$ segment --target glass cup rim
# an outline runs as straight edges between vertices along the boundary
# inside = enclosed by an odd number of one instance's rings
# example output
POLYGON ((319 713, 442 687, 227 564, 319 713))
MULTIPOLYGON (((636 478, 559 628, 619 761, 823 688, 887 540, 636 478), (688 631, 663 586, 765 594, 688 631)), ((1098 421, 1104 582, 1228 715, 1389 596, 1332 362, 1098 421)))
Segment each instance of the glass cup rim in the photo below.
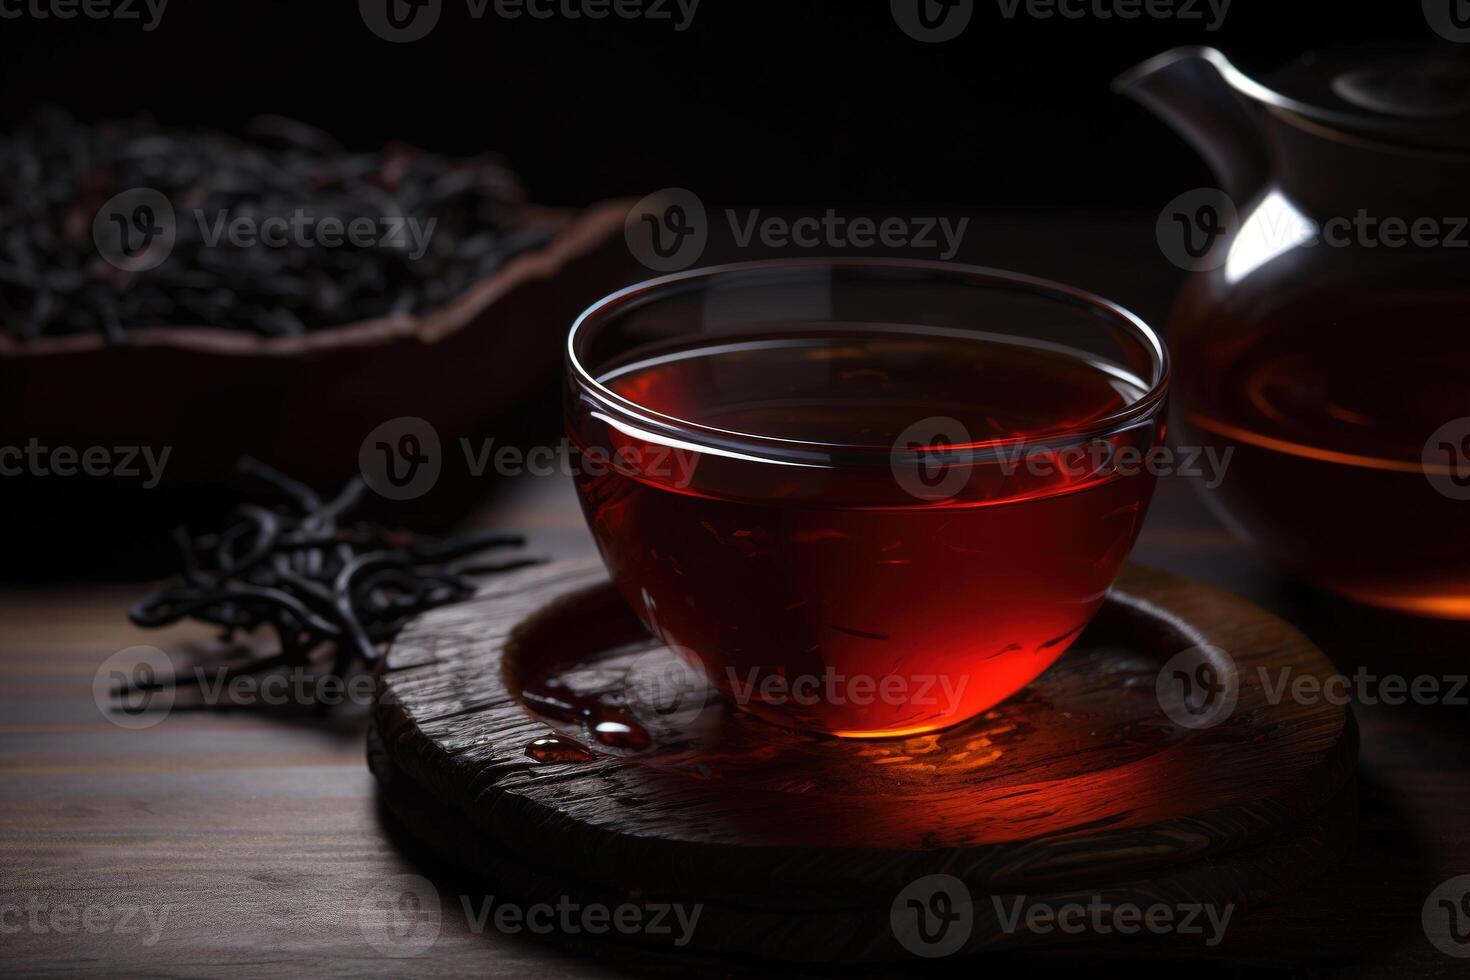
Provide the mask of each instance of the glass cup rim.
POLYGON ((1086 308, 1114 319, 1142 339, 1153 369, 1148 389, 1139 399, 1113 412, 1081 424, 1041 434, 977 441, 964 446, 948 446, 946 453, 992 451, 1027 443, 1097 437, 1127 429, 1154 416, 1167 394, 1171 371, 1167 346, 1147 322, 1123 306, 1090 291, 1042 277, 986 266, 924 259, 810 258, 753 260, 698 267, 637 282, 602 297, 576 317, 566 339, 566 360, 574 383, 608 409, 642 429, 650 427, 664 431, 665 439, 696 451, 729 444, 732 439, 756 449, 753 459, 762 460, 761 447, 774 453, 766 461, 778 462, 783 455, 809 456, 812 463, 833 464, 832 453, 892 453, 892 445, 821 442, 780 438, 756 433, 727 430, 657 411, 620 395, 599 382, 577 356, 577 341, 584 329, 613 316, 637 300, 641 306, 700 282, 711 282, 723 276, 807 269, 902 270, 931 273, 981 288, 1011 288, 1075 308, 1086 308))

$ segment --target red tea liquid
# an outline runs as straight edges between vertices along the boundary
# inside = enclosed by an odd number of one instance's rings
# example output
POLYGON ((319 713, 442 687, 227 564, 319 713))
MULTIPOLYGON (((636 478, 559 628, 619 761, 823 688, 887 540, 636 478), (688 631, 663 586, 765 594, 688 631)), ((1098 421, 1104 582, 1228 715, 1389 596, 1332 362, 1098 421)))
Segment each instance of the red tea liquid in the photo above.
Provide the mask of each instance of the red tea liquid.
POLYGON ((1470 343, 1465 321, 1470 295, 1463 291, 1358 291, 1336 287, 1242 319, 1226 317, 1204 297, 1186 296, 1173 332, 1180 364, 1178 400, 1181 441, 1233 452, 1222 484, 1205 496, 1230 522, 1296 574, 1356 600, 1409 613, 1448 618, 1470 619, 1470 504, 1437 488, 1470 474, 1465 435, 1470 435, 1470 421, 1450 429, 1447 448, 1431 437, 1445 425, 1470 416, 1470 391, 1461 378, 1470 343))
MULTIPOLYGON (((1074 353, 964 335, 824 331, 820 334, 746 337, 703 348, 668 349, 601 375, 601 383, 647 410, 721 430, 793 441, 873 447, 849 466, 794 465, 765 461, 753 453, 685 452, 683 463, 650 474, 627 468, 579 475, 578 487, 590 525, 619 589, 653 632, 703 668, 715 686, 744 709, 778 724, 848 736, 900 735, 934 730, 975 715, 1017 691, 1060 656, 1096 612, 1136 536, 1153 484, 1144 472, 1104 477, 1074 466, 1069 474, 1033 464, 975 465, 961 490, 946 499, 919 499, 900 485, 888 448, 918 421, 939 416, 959 421, 975 442, 1022 439, 1087 426, 1139 400, 1143 385, 1074 353)), ((569 423, 580 446, 638 454, 659 448, 647 433, 606 426, 574 404, 569 423)), ((1158 433, 1148 424, 1126 436, 1147 448, 1158 433)))

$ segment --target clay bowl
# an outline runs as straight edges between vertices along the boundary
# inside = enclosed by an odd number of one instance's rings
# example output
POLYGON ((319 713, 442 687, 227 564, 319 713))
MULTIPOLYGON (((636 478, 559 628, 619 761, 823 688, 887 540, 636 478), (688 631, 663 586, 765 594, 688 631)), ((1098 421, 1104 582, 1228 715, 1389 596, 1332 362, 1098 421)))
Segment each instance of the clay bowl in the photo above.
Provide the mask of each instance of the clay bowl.
POLYGON ((45 557, 102 550, 102 537, 139 543, 159 525, 185 522, 230 487, 240 455, 251 455, 310 483, 331 487, 358 473, 360 446, 374 427, 400 416, 423 418, 434 426, 448 452, 460 436, 483 431, 554 378, 567 329, 577 313, 601 296, 638 278, 638 269, 621 238, 628 202, 611 201, 578 212, 537 208, 535 218, 557 229, 544 246, 522 254, 444 307, 424 315, 400 315, 281 338, 207 326, 133 329, 128 346, 109 347, 98 334, 19 341, 0 335, 0 447, 24 446, 34 439, 43 447, 149 447, 170 450, 159 485, 145 489, 139 477, 7 475, 0 486, 11 505, 0 519, 0 530, 16 551, 29 542, 45 557))

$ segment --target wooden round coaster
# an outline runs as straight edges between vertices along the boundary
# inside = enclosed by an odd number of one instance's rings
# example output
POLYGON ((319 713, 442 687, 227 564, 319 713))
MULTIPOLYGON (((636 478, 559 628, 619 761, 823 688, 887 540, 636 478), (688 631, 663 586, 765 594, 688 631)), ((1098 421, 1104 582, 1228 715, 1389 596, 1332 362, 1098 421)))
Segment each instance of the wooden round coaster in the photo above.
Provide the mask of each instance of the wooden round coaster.
POLYGON ((629 894, 697 902, 709 911, 691 946, 800 959, 883 959, 924 949, 923 917, 965 903, 964 950, 1079 938, 1073 932, 1007 927, 1007 912, 1037 902, 1148 906, 1160 902, 1223 906, 1255 901, 1310 874, 1341 848, 1349 821, 1356 730, 1345 706, 1290 698, 1291 685, 1304 676, 1324 683, 1333 670, 1321 653, 1288 625, 1223 591, 1152 570, 1128 567, 1096 620, 1063 658, 1021 694, 980 717, 942 732, 893 740, 838 740, 777 729, 730 706, 645 632, 593 560, 546 565, 495 579, 475 601, 431 613, 401 636, 385 660, 374 721, 374 771, 389 784, 384 798, 415 835, 532 894, 558 889, 593 902, 629 894))

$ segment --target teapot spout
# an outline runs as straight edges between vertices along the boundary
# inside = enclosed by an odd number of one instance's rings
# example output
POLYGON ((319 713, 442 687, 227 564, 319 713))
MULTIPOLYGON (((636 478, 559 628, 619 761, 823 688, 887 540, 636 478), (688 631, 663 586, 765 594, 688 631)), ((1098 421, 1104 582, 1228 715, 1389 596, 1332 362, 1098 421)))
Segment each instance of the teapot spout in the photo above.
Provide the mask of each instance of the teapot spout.
POLYGON ((1130 97, 1152 111, 1175 130, 1202 156, 1226 192, 1240 204, 1255 196, 1268 183, 1269 165, 1257 116, 1257 100, 1252 90, 1260 87, 1236 69, 1220 51, 1207 47, 1181 47, 1162 53, 1121 74, 1113 83, 1113 90, 1130 97))

